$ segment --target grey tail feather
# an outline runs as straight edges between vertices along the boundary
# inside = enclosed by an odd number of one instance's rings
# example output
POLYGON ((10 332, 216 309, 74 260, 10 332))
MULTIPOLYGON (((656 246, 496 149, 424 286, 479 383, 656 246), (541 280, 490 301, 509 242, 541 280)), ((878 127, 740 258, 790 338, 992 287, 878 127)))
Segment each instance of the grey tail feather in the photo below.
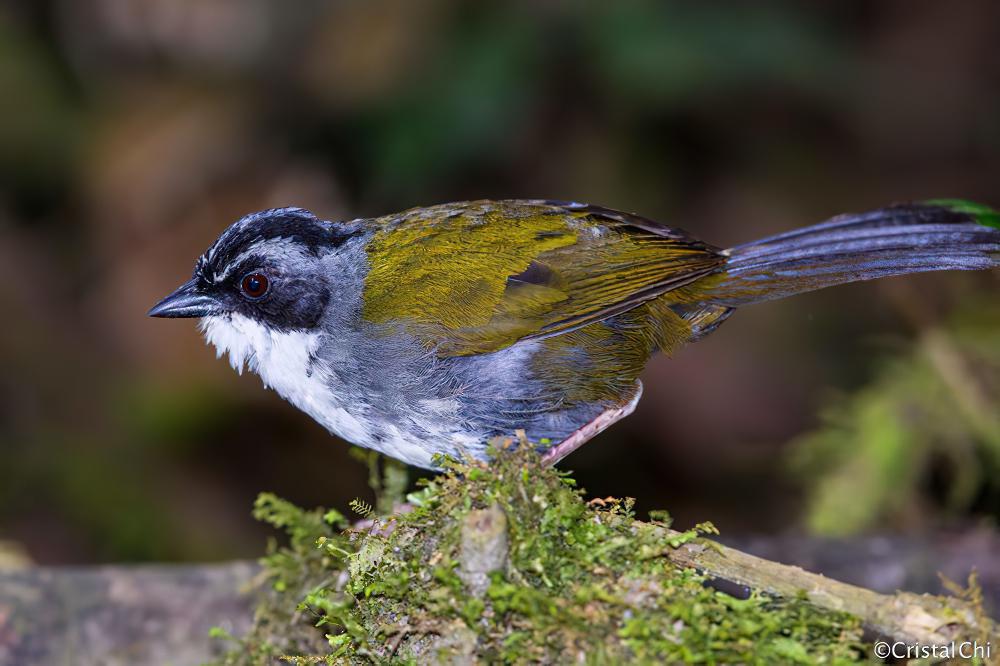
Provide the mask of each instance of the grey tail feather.
POLYGON ((1000 230, 997 226, 997 213, 975 203, 942 201, 919 204, 903 204, 859 214, 842 215, 822 223, 731 248, 727 253, 730 258, 724 268, 724 278, 709 290, 705 302, 718 306, 731 307, 780 298, 835 285, 896 275, 937 270, 980 270, 1000 267, 1000 230))

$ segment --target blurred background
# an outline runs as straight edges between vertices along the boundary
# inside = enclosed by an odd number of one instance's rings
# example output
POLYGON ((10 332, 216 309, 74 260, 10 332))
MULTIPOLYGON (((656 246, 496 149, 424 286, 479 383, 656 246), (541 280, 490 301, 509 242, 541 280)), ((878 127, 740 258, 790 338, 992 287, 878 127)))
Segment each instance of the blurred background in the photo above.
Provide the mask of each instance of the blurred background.
MULTIPOLYGON (((302 205, 331 220, 383 214, 414 206, 471 198, 540 197, 589 201, 667 221, 721 246, 897 201, 960 196, 1000 207, 1000 4, 994 0, 783 2, 549 2, 189 0, 7 0, 0 8, 0 505, 0 542, 38 563, 209 560, 259 555, 268 532, 249 517, 254 495, 267 489, 302 505, 345 507, 353 497, 370 498, 366 469, 345 446, 248 375, 238 376, 204 344, 191 321, 148 320, 145 310, 189 276, 195 259, 228 224, 247 212, 278 205, 302 205)), ((932 274, 845 287, 742 310, 709 339, 649 366, 638 412, 562 463, 592 495, 635 496, 638 509, 669 508, 681 526, 712 519, 725 535, 811 533, 833 535, 992 530, 1000 510, 1000 274, 932 274)))

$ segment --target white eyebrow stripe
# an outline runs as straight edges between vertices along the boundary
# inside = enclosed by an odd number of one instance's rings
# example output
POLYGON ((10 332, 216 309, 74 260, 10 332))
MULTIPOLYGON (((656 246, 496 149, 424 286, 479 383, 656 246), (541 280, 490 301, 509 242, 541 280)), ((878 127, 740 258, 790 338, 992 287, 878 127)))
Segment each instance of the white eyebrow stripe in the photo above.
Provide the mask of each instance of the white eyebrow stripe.
POLYGON ((214 281, 217 284, 228 279, 233 270, 246 260, 255 255, 265 255, 271 258, 278 258, 286 260, 305 255, 303 249, 294 239, 287 237, 280 237, 254 241, 248 248, 235 257, 223 268, 221 272, 217 272, 214 281))
POLYGON ((252 245, 245 251, 235 257, 221 272, 217 272, 215 278, 214 283, 220 283, 227 279, 236 266, 238 266, 245 260, 258 253, 256 248, 260 245, 260 241, 252 245))

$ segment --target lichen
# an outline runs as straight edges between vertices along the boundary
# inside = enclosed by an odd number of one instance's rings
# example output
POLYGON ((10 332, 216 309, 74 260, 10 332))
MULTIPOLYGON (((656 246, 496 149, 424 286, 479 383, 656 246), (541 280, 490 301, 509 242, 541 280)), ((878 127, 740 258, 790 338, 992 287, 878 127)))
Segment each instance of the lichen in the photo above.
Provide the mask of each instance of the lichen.
POLYGON ((266 493, 258 498, 255 516, 289 533, 287 546, 272 545, 264 561, 269 590, 259 606, 252 632, 236 641, 224 664, 274 663, 277 657, 293 663, 422 663, 466 658, 486 663, 531 662, 846 663, 865 659, 859 619, 847 614, 823 611, 799 599, 777 599, 754 593, 742 600, 712 588, 701 573, 677 567, 663 554, 715 530, 710 524, 699 525, 669 540, 663 539, 664 511, 650 522, 636 520, 630 499, 603 498, 587 501, 568 474, 541 465, 529 446, 496 451, 494 463, 446 461, 444 472, 408 498, 410 511, 367 519, 354 526, 336 511, 305 511, 266 493), (470 592, 461 572, 463 522, 471 511, 501 511, 506 519, 506 560, 477 594, 470 592))

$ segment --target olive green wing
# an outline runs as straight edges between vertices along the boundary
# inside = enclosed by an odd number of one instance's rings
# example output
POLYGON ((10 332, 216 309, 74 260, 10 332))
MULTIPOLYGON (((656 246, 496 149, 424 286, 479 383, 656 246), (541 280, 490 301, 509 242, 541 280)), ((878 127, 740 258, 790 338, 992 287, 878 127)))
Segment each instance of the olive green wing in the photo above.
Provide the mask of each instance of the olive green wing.
POLYGON ((404 326, 443 355, 461 355, 497 351, 519 340, 558 335, 629 310, 717 270, 726 260, 718 250, 675 230, 635 216, 591 206, 537 201, 480 201, 417 209, 376 221, 376 229, 367 249, 370 267, 365 283, 363 317, 370 322, 404 326))

